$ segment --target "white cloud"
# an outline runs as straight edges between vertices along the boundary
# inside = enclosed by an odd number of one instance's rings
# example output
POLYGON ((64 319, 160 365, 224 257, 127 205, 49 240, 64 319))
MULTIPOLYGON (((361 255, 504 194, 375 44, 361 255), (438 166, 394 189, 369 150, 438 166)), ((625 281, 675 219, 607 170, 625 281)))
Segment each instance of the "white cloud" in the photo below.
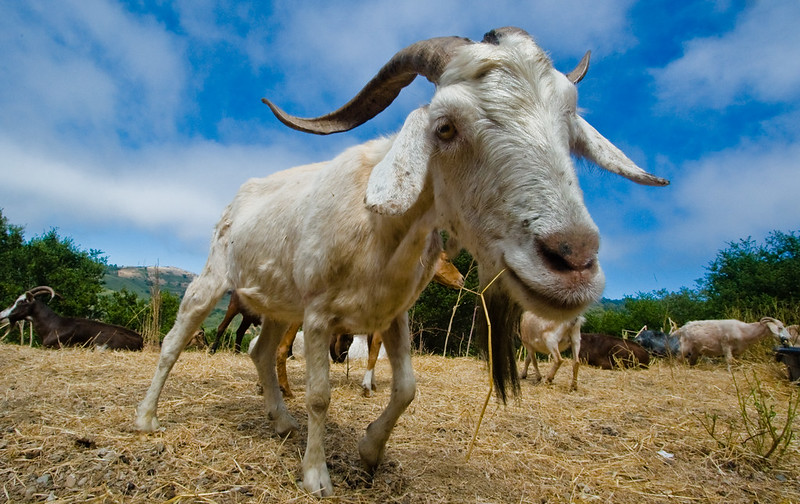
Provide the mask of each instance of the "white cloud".
POLYGON ((616 297, 637 292, 662 289, 677 290, 681 287, 695 288, 694 281, 703 276, 705 267, 727 244, 749 236, 761 241, 773 230, 800 231, 800 145, 782 139, 759 143, 749 140, 729 149, 709 154, 698 160, 680 163, 672 171, 671 185, 664 188, 631 189, 628 193, 618 193, 616 189, 600 195, 593 195, 589 205, 601 231, 602 238, 600 260, 606 270, 609 286, 607 296, 616 297))
POLYGON ((795 230, 800 228, 800 197, 800 144, 745 145, 708 156, 697 162, 684 165, 682 174, 676 178, 672 206, 674 210, 673 219, 668 225, 671 230, 665 232, 673 236, 680 236, 681 248, 712 248, 722 242, 734 241, 748 236, 762 237, 772 230, 795 230))
POLYGON ((397 50, 418 40, 434 36, 457 35, 479 40, 490 29, 510 25, 519 26, 529 31, 547 51, 571 56, 577 60, 588 48, 601 53, 621 51, 634 43, 625 15, 633 1, 595 2, 580 0, 560 1, 552 0, 522 3, 508 1, 482 2, 412 0, 408 1, 380 1, 350 2, 346 8, 340 3, 322 3, 311 9, 298 9, 293 2, 277 2, 273 20, 280 23, 271 35, 274 39, 271 64, 286 72, 287 93, 297 89, 295 97, 308 92, 323 94, 338 93, 332 101, 339 103, 343 97, 358 89, 397 50))
POLYGON ((180 240, 206 239, 224 208, 244 181, 253 176, 265 176, 274 171, 306 161, 300 151, 291 151, 283 147, 224 146, 211 142, 200 142, 185 146, 160 146, 143 149, 137 153, 114 159, 102 159, 87 157, 84 152, 70 153, 64 149, 58 156, 33 152, 0 138, 0 157, 14 170, 8 170, 0 187, 0 198, 7 213, 25 216, 25 222, 11 221, 35 229, 44 229, 67 221, 81 222, 88 226, 131 228, 159 233, 170 232, 180 240))
POLYGON ((733 30, 719 36, 694 39, 685 43, 683 56, 661 69, 652 70, 658 90, 658 97, 662 104, 672 108, 696 107, 714 109, 721 109, 748 99, 754 99, 768 104, 796 100, 800 94, 800 68, 797 64, 800 44, 800 32, 797 28, 797 22, 800 17, 800 3, 792 0, 756 2, 741 14, 733 30))
POLYGON ((112 136, 120 129, 126 129, 126 139, 135 141, 172 132, 186 78, 186 69, 182 62, 180 45, 150 18, 132 16, 115 3, 96 0, 65 1, 58 2, 11 2, 0 5, 0 44, 5 64, 14 70, 5 72, 0 84, 0 108, 4 110, 0 124, 5 129, 26 136, 46 130, 104 137, 112 136))
POLYGON ((594 212, 603 233, 601 260, 623 269, 625 264, 651 264, 654 271, 704 266, 729 242, 750 236, 760 240, 773 230, 790 231, 800 229, 800 176, 800 145, 776 142, 760 145, 748 143, 716 153, 712 153, 697 161, 684 163, 677 168, 671 185, 664 189, 641 192, 627 201, 610 202, 609 209, 594 212), (641 218, 654 220, 652 224, 640 226, 638 222, 641 218))

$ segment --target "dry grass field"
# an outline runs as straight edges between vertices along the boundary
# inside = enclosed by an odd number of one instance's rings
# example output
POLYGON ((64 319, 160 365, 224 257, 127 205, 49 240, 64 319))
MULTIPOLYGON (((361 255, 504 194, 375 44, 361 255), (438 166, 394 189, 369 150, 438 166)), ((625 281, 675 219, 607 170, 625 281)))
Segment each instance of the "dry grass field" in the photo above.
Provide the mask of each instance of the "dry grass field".
MULTIPOLYGON (((694 368, 662 361, 647 370, 606 371, 582 367, 578 392, 568 393, 568 371, 562 369, 551 386, 523 382, 521 395, 506 406, 490 400, 470 461, 465 458, 488 388, 485 364, 473 359, 448 359, 426 355, 414 357, 419 392, 389 440, 385 460, 373 478, 361 471, 355 444, 366 427, 388 401, 389 368, 385 360, 377 366, 379 393, 367 400, 359 393, 364 361, 331 366, 333 395, 325 447, 337 496, 324 501, 351 503, 393 502, 422 503, 676 502, 749 503, 800 502, 800 457, 796 438, 782 458, 764 463, 751 453, 743 439, 737 392, 724 364, 705 362, 694 368), (719 432, 730 434, 728 442, 717 443, 702 424, 715 414, 719 432)), ((298 484, 305 432, 283 440, 275 435, 265 418, 250 359, 242 355, 187 352, 178 360, 161 398, 159 414, 164 430, 151 435, 132 430, 133 410, 147 388, 157 360, 156 352, 118 353, 71 349, 53 351, 3 344, 0 353, 0 502, 318 502, 304 493, 298 484)), ((733 372, 740 384, 755 371, 776 409, 776 421, 785 418, 788 396, 798 390, 785 379, 783 365, 765 358, 738 363, 733 372)), ((304 429, 303 360, 289 360, 290 375, 297 397, 287 404, 304 429)))

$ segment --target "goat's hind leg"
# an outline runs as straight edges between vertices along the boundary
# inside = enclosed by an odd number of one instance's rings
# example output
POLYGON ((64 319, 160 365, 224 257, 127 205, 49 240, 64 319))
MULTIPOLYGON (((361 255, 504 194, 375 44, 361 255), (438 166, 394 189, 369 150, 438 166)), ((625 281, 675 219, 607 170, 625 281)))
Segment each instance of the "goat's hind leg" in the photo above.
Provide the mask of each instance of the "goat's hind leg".
POLYGON ((287 328, 288 324, 264 318, 262 322, 262 329, 257 343, 250 354, 258 373, 260 382, 263 388, 263 394, 268 418, 274 422, 275 430, 281 437, 299 429, 299 425, 287 410, 278 382, 278 374, 276 368, 276 360, 277 348, 287 328))
POLYGON ((411 362, 410 343, 407 314, 403 313, 394 320, 388 330, 383 333, 383 343, 392 368, 392 388, 388 405, 379 417, 367 427, 366 435, 359 441, 359 452, 363 463, 368 471, 373 472, 383 458, 386 443, 398 419, 414 398, 416 387, 415 379, 411 362))
POLYGON ((203 321, 226 291, 225 281, 214 273, 211 268, 207 265, 203 273, 192 282, 188 288, 179 308, 175 324, 163 340, 159 361, 150 386, 145 396, 136 409, 135 426, 138 430, 152 432, 160 428, 157 416, 157 408, 159 397, 168 376, 183 349, 189 342, 203 321))

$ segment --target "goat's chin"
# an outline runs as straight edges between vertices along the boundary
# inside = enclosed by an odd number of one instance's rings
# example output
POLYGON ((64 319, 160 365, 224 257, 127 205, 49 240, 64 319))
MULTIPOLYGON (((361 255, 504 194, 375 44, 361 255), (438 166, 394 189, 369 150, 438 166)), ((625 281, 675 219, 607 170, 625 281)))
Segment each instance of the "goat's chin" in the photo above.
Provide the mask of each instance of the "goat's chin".
POLYGON ((524 277, 504 261, 503 267, 505 271, 498 280, 502 281, 508 291, 525 310, 529 310, 545 318, 556 321, 568 320, 582 313, 589 305, 597 300, 602 294, 605 282, 604 274, 599 267, 590 277, 582 278, 560 278, 554 275, 540 274, 536 281, 524 277))

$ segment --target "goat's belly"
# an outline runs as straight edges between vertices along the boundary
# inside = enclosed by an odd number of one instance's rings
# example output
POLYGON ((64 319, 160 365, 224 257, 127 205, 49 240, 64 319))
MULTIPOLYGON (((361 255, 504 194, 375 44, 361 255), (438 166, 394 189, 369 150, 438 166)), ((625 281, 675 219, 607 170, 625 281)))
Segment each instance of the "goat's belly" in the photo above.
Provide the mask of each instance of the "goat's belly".
POLYGON ((380 292, 355 289, 351 291, 328 292, 324 299, 319 299, 320 303, 314 303, 308 308, 329 318, 334 333, 368 333, 385 330, 397 317, 407 311, 417 299, 419 292, 411 292, 399 290, 380 292))

